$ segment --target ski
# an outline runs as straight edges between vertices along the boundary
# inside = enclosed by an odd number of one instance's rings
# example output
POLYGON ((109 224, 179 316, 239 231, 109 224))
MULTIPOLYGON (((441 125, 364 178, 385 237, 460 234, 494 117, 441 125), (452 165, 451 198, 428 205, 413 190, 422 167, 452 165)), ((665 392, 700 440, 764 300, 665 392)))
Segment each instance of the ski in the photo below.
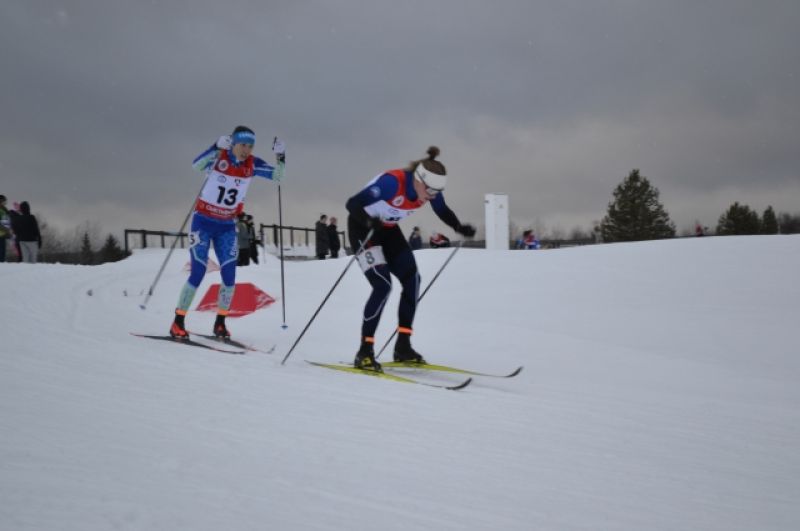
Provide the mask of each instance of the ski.
POLYGON ((220 338, 214 335, 209 334, 205 334, 189 331, 190 335, 198 336, 203 338, 247 351, 256 352, 267 354, 272 354, 274 351, 277 345, 273 345, 270 349, 264 350, 258 349, 252 346, 230 338, 220 338))
POLYGON ((312 365, 329 369, 357 374, 361 374, 397 382, 422 385, 424 386, 450 390, 459 390, 468 386, 472 381, 471 377, 460 383, 455 385, 444 385, 431 383, 389 373, 366 370, 356 368, 351 365, 322 363, 306 360, 306 362, 312 365))
POLYGON ((510 378, 518 375, 523 369, 523 365, 517 368, 509 374, 504 374, 488 373, 442 365, 430 364, 421 364, 413 362, 384 362, 380 364, 385 368, 393 369, 400 368, 405 368, 454 373, 459 374, 474 376, 501 378, 510 378))
POLYGON ((217 347, 198 342, 191 339, 176 339, 169 335, 149 335, 130 332, 131 335, 138 337, 172 342, 173 343, 202 348, 228 354, 238 355, 245 354, 245 351, 235 351, 217 348, 217 347))

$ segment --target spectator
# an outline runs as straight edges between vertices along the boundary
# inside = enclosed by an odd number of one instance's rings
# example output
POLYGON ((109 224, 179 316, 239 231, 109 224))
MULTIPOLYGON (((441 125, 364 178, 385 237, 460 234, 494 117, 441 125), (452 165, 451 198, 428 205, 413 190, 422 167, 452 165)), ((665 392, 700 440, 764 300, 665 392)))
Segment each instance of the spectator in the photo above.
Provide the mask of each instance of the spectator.
POLYGON ((331 217, 327 228, 328 232, 328 239, 330 251, 331 258, 338 258, 338 254, 341 247, 341 243, 339 237, 336 217, 331 217))
POLYGON ((16 235, 16 227, 21 215, 21 208, 19 202, 15 202, 12 207, 8 212, 10 217, 11 227, 12 241, 15 254, 15 262, 22 262, 22 253, 20 247, 19 239, 16 235))
POLYGON ((246 266, 250 264, 250 254, 251 250, 250 243, 250 233, 247 222, 247 215, 243 211, 238 217, 236 225, 237 234, 238 252, 237 266, 246 266))
POLYGON ((523 248, 529 250, 534 250, 540 248, 540 244, 539 240, 535 236, 532 230, 528 230, 524 232, 523 243, 523 248))
POLYGON ((318 259, 323 260, 325 259, 330 247, 327 227, 327 215, 322 214, 315 225, 316 255, 318 259))
POLYGON ((0 194, 0 263, 5 261, 7 239, 11 236, 11 220, 9 212, 5 205, 7 200, 6 196, 0 194))
POLYGON ((250 260, 255 264, 259 264, 258 251, 258 245, 260 242, 257 237, 256 234, 253 217, 249 213, 246 217, 246 222, 249 233, 250 249, 250 260))
POLYGON ((529 230, 525 230, 515 241, 515 243, 514 248, 518 250, 524 249, 524 242, 527 235, 530 231, 529 230))
POLYGON ((698 222, 695 227, 695 236, 700 237, 704 236, 705 232, 703 226, 698 222))
POLYGON ((450 246, 450 242, 449 238, 438 232, 433 232, 429 240, 430 248, 445 248, 450 246))
POLYGON ((409 244, 412 250, 412 251, 422 249, 422 242, 421 231, 419 227, 415 226, 409 238, 409 244))
POLYGON ((16 215, 13 224, 13 229, 20 246, 20 251, 23 263, 36 263, 38 258, 38 252, 41 247, 42 243, 41 235, 36 217, 31 214, 29 202, 24 201, 20 203, 20 213, 16 215))

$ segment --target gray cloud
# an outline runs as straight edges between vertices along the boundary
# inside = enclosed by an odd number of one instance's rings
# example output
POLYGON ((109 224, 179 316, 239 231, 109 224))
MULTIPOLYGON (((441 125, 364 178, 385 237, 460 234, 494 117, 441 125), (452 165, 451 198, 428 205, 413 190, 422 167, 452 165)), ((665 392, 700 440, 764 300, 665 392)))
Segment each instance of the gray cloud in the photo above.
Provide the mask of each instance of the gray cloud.
MULTIPOLYGON (((46 218, 71 227, 89 219, 116 233, 125 227, 177 228, 201 182, 188 163, 199 151, 240 122, 252 126, 260 136, 256 151, 267 156, 272 135, 285 136, 289 147, 289 177, 284 186, 285 222, 307 226, 323 211, 344 217, 343 201, 373 175, 422 155, 429 144, 439 145, 452 177, 447 200, 462 218, 482 222, 484 193, 509 192, 513 218, 520 224, 587 228, 603 215, 613 189, 632 168, 640 168, 662 192, 662 200, 680 228, 698 220, 711 225, 732 200, 793 212, 800 211, 800 181, 796 140, 800 135, 800 40, 797 36, 800 5, 790 1, 663 2, 623 0, 547 2, 505 1, 491 5, 479 1, 343 2, 138 2, 115 1, 31 2, 12 0, 0 5, 0 94, 3 104, 0 138, 1 192, 13 200, 26 199, 46 218)), ((263 223, 277 221, 275 187, 266 182, 252 186, 249 207, 263 223)), ((425 213, 414 223, 439 228, 435 218, 425 213)))

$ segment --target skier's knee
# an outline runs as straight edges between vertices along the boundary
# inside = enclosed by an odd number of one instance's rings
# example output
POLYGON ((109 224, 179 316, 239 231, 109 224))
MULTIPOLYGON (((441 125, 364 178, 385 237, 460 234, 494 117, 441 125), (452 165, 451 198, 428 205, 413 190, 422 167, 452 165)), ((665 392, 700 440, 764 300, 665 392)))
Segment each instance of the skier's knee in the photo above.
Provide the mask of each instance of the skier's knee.
POLYGON ((375 294, 378 294, 388 296, 392 289, 392 284, 389 272, 384 268, 375 267, 367 272, 367 276, 375 294))
POLYGON ((203 279, 207 269, 206 264, 201 264, 197 262, 193 262, 188 282, 195 287, 199 286, 203 279))
POLYGON ((405 273, 400 279, 402 285, 404 289, 415 289, 420 285, 421 278, 416 268, 415 268, 405 273))

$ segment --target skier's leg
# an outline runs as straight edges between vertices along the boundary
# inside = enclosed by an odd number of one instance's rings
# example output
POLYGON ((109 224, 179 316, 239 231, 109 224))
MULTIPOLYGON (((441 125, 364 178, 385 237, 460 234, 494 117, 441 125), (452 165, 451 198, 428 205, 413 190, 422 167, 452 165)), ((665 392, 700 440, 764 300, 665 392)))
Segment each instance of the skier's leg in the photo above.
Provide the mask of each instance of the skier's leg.
POLYGON ((383 309, 391 291, 392 283, 388 266, 385 264, 371 268, 364 274, 372 287, 372 291, 364 308, 362 327, 362 337, 373 337, 378 326, 383 309))
POLYGON ((235 288, 236 269, 238 258, 238 249, 235 225, 228 227, 221 227, 213 239, 215 252, 220 262, 221 284, 218 295, 218 305, 217 316, 214 326, 214 334, 219 337, 231 337, 225 325, 225 317, 229 314, 235 288))
POLYGON ((402 288, 398 310, 398 320, 397 339, 395 345, 394 357, 395 361, 412 361, 424 364, 424 358, 411 347, 410 338, 419 297, 420 277, 413 252, 405 239, 401 234, 399 238, 393 238, 390 248, 391 258, 387 258, 392 273, 400 280, 402 288))
POLYGON ((189 278, 182 288, 180 293, 175 311, 175 318, 169 333, 174 337, 188 337, 185 327, 184 319, 194 298, 196 291, 204 276, 206 271, 211 236, 199 216, 194 216, 189 237, 190 247, 190 264, 191 270, 189 278))

